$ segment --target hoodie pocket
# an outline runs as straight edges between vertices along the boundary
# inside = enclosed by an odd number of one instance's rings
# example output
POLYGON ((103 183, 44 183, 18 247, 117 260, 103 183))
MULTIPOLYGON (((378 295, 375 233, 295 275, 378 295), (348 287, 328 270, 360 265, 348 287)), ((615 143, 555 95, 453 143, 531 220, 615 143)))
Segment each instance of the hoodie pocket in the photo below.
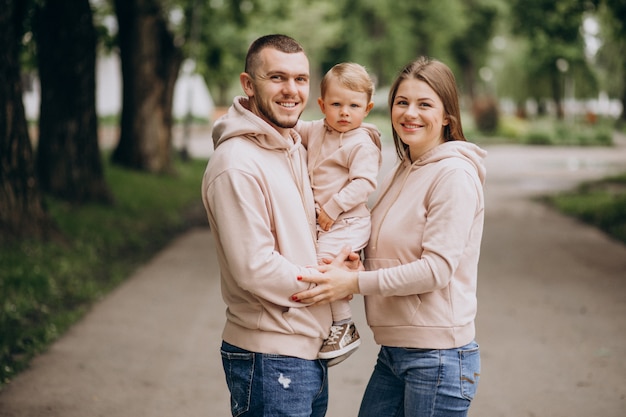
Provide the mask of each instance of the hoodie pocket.
MULTIPOLYGON (((368 324, 371 326, 404 326, 414 324, 416 316, 420 308, 421 302, 419 295, 415 294, 401 296, 385 296, 379 295, 367 296, 365 302, 368 324)), ((371 258, 365 260, 364 265, 367 271, 372 271, 383 268, 390 268, 400 266, 401 262, 397 259, 379 258, 371 258)))
POLYGON ((367 296, 365 303, 368 324, 371 326, 385 327, 390 326, 409 326, 415 323, 415 317, 420 309, 421 301, 418 295, 408 295, 406 296, 367 296))
POLYGON ((328 317, 328 324, 330 324, 330 310, 328 305, 303 308, 288 308, 282 315, 283 323, 287 334, 297 334, 313 338, 327 337, 327 329, 320 324, 326 320, 323 320, 324 316, 328 317), (327 309, 329 311, 324 314, 323 311, 327 309))

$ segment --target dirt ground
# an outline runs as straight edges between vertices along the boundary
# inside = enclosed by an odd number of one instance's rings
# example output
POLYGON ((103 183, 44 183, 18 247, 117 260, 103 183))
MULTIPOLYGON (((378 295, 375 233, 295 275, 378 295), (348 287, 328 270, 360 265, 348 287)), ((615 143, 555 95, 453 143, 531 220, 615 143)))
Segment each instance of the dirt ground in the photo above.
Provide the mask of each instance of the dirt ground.
MULTIPOLYGON (((572 187, 579 182, 626 170, 626 145, 622 139, 617 148, 554 148, 511 146, 487 146, 486 222, 480 267, 477 337, 482 353, 482 377, 470 417, 624 417, 626 411, 626 246, 585 225, 557 213, 534 201, 532 197, 572 187)), ((207 228, 196 228, 178 238, 107 297, 44 354, 34 360, 31 367, 0 392, 0 417, 137 417, 228 416, 228 397, 218 351, 224 314, 212 239, 207 228)), ((328 416, 356 416, 362 393, 378 353, 365 321, 361 296, 353 300, 353 311, 363 339, 362 347, 343 364, 330 369, 330 400, 328 416)), ((197 138, 190 143, 191 152, 202 157, 210 154, 209 138, 197 138)), ((385 170, 392 163, 393 150, 385 150, 385 170)))

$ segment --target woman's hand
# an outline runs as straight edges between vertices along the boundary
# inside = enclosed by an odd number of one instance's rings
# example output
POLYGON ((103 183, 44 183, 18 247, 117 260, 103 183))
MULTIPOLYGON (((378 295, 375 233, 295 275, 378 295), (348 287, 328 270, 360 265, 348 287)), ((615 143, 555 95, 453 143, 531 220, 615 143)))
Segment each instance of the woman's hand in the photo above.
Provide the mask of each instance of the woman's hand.
POLYGON ((358 279, 358 270, 362 270, 363 268, 358 255, 350 252, 350 248, 346 247, 342 251, 330 264, 320 265, 317 269, 323 274, 318 276, 296 277, 300 281, 317 284, 315 286, 307 290, 297 293, 292 296, 292 300, 308 304, 323 304, 342 299, 349 298, 354 294, 359 292, 358 279))

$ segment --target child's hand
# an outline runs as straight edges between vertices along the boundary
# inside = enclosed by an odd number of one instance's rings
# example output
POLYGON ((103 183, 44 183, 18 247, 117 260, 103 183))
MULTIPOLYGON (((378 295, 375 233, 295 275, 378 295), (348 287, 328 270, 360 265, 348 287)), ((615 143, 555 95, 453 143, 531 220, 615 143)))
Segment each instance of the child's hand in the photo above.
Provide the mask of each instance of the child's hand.
POLYGON ((317 220, 319 225, 324 231, 328 231, 334 223, 334 220, 328 216, 324 210, 320 209, 317 220))

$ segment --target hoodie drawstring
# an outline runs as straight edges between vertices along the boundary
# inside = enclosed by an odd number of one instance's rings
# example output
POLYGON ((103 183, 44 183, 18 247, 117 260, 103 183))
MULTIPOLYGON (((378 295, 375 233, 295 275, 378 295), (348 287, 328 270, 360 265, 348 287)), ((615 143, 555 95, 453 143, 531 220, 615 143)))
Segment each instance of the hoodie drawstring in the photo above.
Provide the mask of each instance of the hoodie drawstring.
MULTIPOLYGON (((387 194, 391 188, 391 185, 393 185, 402 172, 402 168, 406 165, 402 161, 397 167, 392 180, 390 181, 388 186, 379 197, 374 205, 371 210, 374 210, 382 200, 387 194)), ((382 216, 382 220, 379 224, 376 230, 372 229, 371 234, 370 242, 372 243, 372 249, 376 250, 377 246, 378 237, 383 223, 389 211, 392 207, 394 203, 388 204, 386 210, 382 216)), ((410 164, 408 168, 405 171, 404 177, 400 186, 393 197, 392 202, 396 201, 400 195, 407 181, 409 176, 412 171, 410 164)))
POLYGON ((293 158, 289 150, 285 150, 285 155, 289 162, 290 169, 300 195, 301 202, 306 215, 314 245, 317 252, 317 242, 316 219, 310 219, 310 210, 307 209, 307 203, 303 187, 304 179, 303 177, 302 158, 298 149, 294 149, 299 161, 299 170, 294 165, 293 158))

